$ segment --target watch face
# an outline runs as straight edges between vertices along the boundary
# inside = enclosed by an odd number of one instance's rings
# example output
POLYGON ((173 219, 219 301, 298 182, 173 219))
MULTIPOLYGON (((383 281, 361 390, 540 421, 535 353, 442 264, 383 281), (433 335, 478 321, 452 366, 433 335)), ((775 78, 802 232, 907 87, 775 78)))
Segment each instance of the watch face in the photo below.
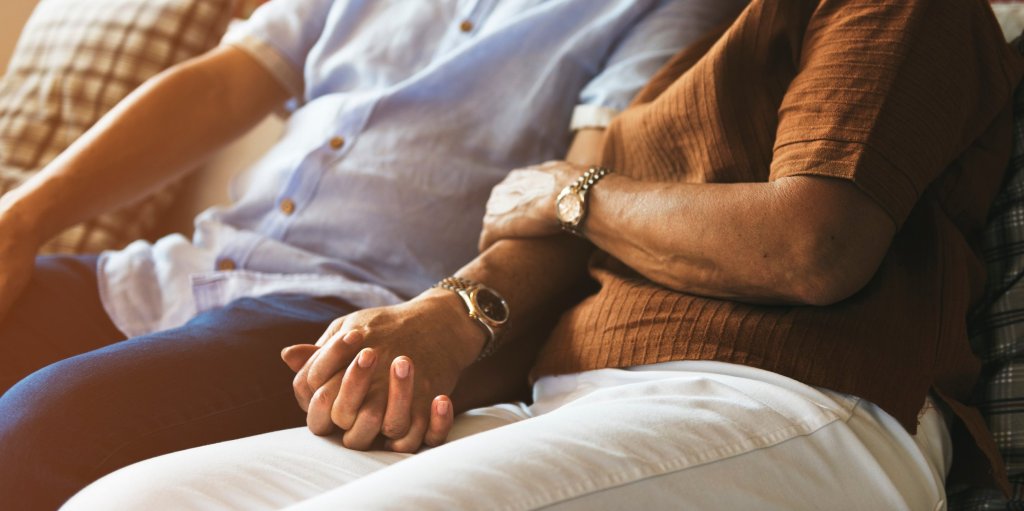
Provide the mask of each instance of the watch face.
POLYGON ((497 324, 505 322, 508 318, 508 307, 502 298, 492 291, 485 288, 478 288, 474 294, 475 302, 479 309, 488 319, 497 324))
POLYGON ((565 223, 572 224, 578 223, 583 211, 582 206, 582 202, 578 194, 573 192, 563 194, 558 198, 557 209, 559 220, 565 223))

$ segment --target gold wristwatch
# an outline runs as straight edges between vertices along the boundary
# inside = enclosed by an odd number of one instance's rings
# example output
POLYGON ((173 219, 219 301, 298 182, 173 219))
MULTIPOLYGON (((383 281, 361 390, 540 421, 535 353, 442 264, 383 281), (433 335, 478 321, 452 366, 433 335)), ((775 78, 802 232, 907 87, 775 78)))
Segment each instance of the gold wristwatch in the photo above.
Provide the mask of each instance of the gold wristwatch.
POLYGON ((455 293, 461 298, 466 306, 469 316, 478 322, 488 335, 477 361, 490 355, 497 350, 502 327, 509 319, 509 307, 506 301, 499 293, 484 285, 465 278, 452 276, 443 279, 432 287, 445 289, 455 293))
POLYGON ((591 167, 574 182, 562 189, 556 199, 556 215, 563 230, 578 236, 583 237, 581 225, 586 216, 587 210, 586 200, 590 188, 602 178, 613 171, 604 167, 591 167))

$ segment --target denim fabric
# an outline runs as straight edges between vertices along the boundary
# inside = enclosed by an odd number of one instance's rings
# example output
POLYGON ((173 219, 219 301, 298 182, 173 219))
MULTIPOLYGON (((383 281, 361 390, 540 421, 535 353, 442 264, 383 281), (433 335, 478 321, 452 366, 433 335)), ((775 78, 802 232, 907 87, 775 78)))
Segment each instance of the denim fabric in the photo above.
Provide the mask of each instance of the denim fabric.
POLYGON ((0 321, 0 396, 20 380, 38 369, 56 361, 123 340, 124 336, 113 324, 104 311, 97 289, 96 267, 98 258, 92 255, 80 256, 44 256, 37 259, 36 267, 29 285, 10 311, 0 321))
MULTIPOLYGON (((304 424, 304 415, 295 402, 291 386, 292 372, 279 360, 280 349, 291 344, 314 341, 334 318, 351 312, 351 307, 339 299, 284 295, 242 299, 199 315, 182 327, 121 341, 96 349, 112 332, 96 316, 98 298, 86 270, 96 259, 80 258, 39 259, 36 276, 27 298, 19 303, 14 319, 0 325, 5 354, 60 348, 50 358, 60 358, 80 343, 82 353, 48 365, 19 381, 0 397, 0 499, 7 510, 54 509, 86 484, 122 466, 163 453, 304 424), (45 343, 37 343, 36 332, 45 343)), ((2 371, 18 373, 26 366, 1 364, 2 371)), ((23 360, 43 360, 41 355, 23 360)))

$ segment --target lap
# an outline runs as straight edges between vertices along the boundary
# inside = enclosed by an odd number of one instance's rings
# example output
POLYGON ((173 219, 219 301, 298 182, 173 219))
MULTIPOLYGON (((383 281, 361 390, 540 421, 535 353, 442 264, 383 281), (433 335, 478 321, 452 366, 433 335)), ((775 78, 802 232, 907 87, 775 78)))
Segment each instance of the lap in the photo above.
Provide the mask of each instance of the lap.
POLYGON ((224 307, 200 314, 184 326, 123 341, 56 362, 23 379, 0 398, 0 467, 28 466, 39 470, 0 474, 0 494, 19 486, 19 498, 51 498, 60 502, 91 481, 122 466, 167 452, 304 424, 304 415, 294 401, 290 383, 293 375, 280 360, 280 349, 295 343, 314 341, 334 318, 352 311, 343 301, 289 295, 240 299, 224 307))
POLYGON ((191 508, 318 509, 344 506, 361 509, 404 509, 414 502, 419 509, 671 509, 683 506, 693 509, 931 509, 940 501, 949 439, 939 413, 923 416, 921 432, 915 440, 877 407, 850 397, 818 391, 775 375, 763 381, 721 372, 603 370, 541 380, 536 388, 537 400, 532 407, 490 407, 458 416, 450 443, 412 456, 348 451, 332 440, 318 438, 298 428, 170 455, 141 463, 109 476, 75 498, 70 509, 83 509, 98 501, 144 507, 152 494, 186 500, 191 508), (251 498, 256 487, 265 500, 251 498), (223 477, 243 471, 247 477, 223 477))
POLYGON ((111 322, 101 303, 96 278, 97 255, 77 256, 44 256, 37 258, 32 278, 25 290, 0 323, 0 394, 29 374, 53 362, 104 346, 124 339, 124 335, 111 322))

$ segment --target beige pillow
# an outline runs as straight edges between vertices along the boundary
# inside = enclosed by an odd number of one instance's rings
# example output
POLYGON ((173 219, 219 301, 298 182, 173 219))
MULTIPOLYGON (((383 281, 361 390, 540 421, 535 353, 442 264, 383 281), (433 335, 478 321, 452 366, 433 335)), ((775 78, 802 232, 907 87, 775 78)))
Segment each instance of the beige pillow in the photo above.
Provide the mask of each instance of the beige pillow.
MULTIPOLYGON (((235 0, 41 0, 23 30, 6 74, 0 80, 0 195, 14 188, 53 159, 119 101, 145 80, 172 65, 208 50, 219 41, 233 12, 235 0)), ((121 247, 137 238, 150 237, 173 198, 173 185, 131 206, 69 229, 47 244, 43 252, 93 253, 121 247)))

